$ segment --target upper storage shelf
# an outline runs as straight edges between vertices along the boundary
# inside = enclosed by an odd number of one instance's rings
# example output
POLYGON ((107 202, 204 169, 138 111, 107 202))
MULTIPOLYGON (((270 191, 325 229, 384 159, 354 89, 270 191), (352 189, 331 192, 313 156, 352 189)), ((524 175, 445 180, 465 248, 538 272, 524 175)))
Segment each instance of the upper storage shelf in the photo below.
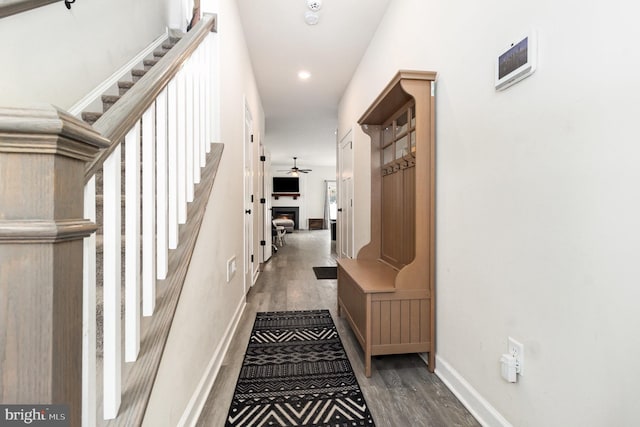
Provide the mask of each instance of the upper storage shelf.
POLYGON ((401 82, 410 80, 427 81, 435 81, 437 73, 428 71, 415 71, 401 70, 396 75, 357 122, 361 125, 383 125, 393 114, 399 110, 406 104, 413 100, 412 96, 402 88, 401 82))

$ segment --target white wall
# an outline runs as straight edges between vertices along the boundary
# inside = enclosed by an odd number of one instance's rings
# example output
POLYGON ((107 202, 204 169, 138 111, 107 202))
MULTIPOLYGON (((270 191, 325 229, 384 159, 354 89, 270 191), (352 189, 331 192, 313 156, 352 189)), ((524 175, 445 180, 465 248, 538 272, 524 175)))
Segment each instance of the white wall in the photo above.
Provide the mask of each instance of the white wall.
POLYGON ((97 86, 159 36, 167 31, 167 0, 136 0, 94 0, 75 2, 69 11, 61 1, 26 12, 0 19, 0 59, 0 105, 5 106, 23 106, 46 103, 67 109, 97 86))
MULTIPOLYGON (((640 226, 640 206, 637 129, 640 57, 635 46, 640 30, 627 1, 587 4, 573 0, 558 2, 480 2, 417 0, 393 0, 340 105, 339 138, 345 134, 398 69, 422 69, 438 71, 437 100, 437 373, 449 381, 458 380, 455 387, 477 411, 488 425, 499 425, 501 415, 515 426, 629 426, 637 424, 637 398, 640 394, 640 371, 635 360, 640 352, 638 301, 640 297, 640 226), (502 93, 493 89, 494 60, 499 48, 533 25, 539 33, 539 69, 534 75, 502 93), (498 361, 509 335, 525 343, 525 373, 515 385, 501 380, 498 361)), ((366 243, 369 231, 357 226, 367 220, 368 141, 359 129, 354 132, 356 168, 356 245, 366 243)))
POLYGON ((206 398, 209 389, 198 390, 201 380, 211 373, 206 370, 223 358, 223 340, 235 314, 244 305, 243 279, 243 162, 244 95, 251 109, 256 133, 263 133, 264 117, 234 0, 221 0, 215 9, 203 2, 203 12, 219 12, 218 34, 220 50, 221 88, 221 142, 226 144, 195 250, 173 323, 144 422, 148 426, 177 426, 192 397, 206 398), (230 283, 226 283, 226 260, 236 255, 237 271, 230 283))
POLYGON ((307 208, 308 218, 324 218, 326 195, 326 180, 336 180, 336 170, 335 166, 318 167, 313 167, 313 171, 308 174, 309 176, 307 180, 307 208))

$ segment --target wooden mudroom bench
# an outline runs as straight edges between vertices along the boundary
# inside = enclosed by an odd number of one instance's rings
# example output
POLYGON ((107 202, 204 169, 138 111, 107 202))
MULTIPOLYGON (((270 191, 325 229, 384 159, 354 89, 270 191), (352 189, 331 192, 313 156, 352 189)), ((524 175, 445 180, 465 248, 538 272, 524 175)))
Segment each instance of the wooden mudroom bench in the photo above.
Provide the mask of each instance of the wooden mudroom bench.
POLYGON ((342 258, 338 260, 338 313, 347 319, 364 351, 365 376, 371 376, 371 356, 379 355, 428 352, 428 368, 432 373, 435 368, 434 292, 435 288, 435 114, 435 72, 399 71, 357 123, 371 139, 371 241, 359 250, 356 259, 342 258))
POLYGON ((364 352, 365 376, 371 377, 371 356, 379 355, 426 352, 430 351, 429 328, 429 299, 426 289, 396 289, 394 284, 398 271, 380 261, 374 260, 340 259, 338 263, 338 313, 346 317, 364 352))

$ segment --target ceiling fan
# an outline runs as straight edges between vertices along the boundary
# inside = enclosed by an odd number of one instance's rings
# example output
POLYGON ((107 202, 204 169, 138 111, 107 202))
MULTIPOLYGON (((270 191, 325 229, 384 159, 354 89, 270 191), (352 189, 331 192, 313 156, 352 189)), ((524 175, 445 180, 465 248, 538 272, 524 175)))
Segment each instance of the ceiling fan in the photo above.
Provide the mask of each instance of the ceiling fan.
POLYGON ((297 157, 293 157, 294 163, 293 167, 291 169, 285 170, 278 170, 278 172, 287 172, 287 173, 292 175, 293 176, 298 176, 299 173, 307 173, 313 170, 311 169, 306 169, 298 168, 296 163, 297 159, 297 157))

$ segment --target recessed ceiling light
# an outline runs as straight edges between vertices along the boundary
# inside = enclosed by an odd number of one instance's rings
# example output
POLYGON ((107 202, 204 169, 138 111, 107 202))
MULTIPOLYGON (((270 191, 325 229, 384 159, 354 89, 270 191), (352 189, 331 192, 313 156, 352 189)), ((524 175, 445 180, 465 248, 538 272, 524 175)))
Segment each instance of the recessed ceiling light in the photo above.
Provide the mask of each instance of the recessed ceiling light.
POLYGON ((298 72, 298 75, 299 79, 304 80, 306 80, 310 78, 311 77, 311 73, 310 72, 305 70, 302 70, 298 72))

